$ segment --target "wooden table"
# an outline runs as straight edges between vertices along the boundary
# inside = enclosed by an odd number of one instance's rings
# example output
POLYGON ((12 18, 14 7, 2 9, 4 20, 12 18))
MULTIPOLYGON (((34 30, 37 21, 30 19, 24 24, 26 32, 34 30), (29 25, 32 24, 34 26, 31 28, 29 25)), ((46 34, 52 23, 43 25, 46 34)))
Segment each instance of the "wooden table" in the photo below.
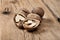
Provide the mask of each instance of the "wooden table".
POLYGON ((58 0, 56 1, 56 0, 51 0, 51 1, 50 0, 0 0, 0 40, 60 40, 60 23, 57 21, 56 17, 53 14, 54 13, 57 14, 59 16, 60 13, 60 8, 59 5, 60 5, 60 1, 58 0), (45 13, 44 17, 43 18, 41 25, 38 27, 37 31, 34 31, 34 32, 28 32, 26 30, 23 30, 16 27, 15 23, 15 24, 13 19, 15 14, 19 12, 20 8, 25 8, 28 9, 31 12, 32 9, 35 7, 42 7, 44 9, 45 13), (11 9, 11 13, 7 15, 1 13, 3 12, 3 10, 5 7, 9 7, 11 9), (51 6, 55 4, 55 6, 51 6), (48 7, 46 5, 48 5, 48 7), (58 6, 57 6, 58 3, 58 6), (51 12, 51 11, 53 11, 51 12), (52 12, 54 12, 52 13, 52 12), (56 7, 55 6, 56 6, 56 7), (51 10, 51 11, 50 11, 51 10))

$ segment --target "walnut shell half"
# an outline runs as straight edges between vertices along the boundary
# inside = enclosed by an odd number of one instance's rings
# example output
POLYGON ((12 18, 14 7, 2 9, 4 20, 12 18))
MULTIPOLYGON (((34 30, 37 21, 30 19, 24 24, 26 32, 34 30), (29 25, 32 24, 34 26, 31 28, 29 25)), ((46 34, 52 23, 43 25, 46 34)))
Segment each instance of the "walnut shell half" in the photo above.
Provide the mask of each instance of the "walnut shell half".
POLYGON ((17 14, 15 14, 14 19, 14 21, 17 27, 19 28, 23 28, 23 23, 26 19, 28 13, 29 14, 28 10, 27 9, 23 9, 17 14))
POLYGON ((28 14, 27 19, 28 20, 24 21, 23 26, 26 30, 30 31, 34 31, 40 24, 41 23, 41 19, 39 15, 31 13, 32 14, 28 14))

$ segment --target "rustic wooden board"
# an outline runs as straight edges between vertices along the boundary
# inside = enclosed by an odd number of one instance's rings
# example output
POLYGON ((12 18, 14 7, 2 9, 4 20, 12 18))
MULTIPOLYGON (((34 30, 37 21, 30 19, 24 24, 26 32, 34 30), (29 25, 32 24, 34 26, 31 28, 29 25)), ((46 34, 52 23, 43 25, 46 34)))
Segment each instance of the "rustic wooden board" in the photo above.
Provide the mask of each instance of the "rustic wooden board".
POLYGON ((51 1, 47 0, 42 0, 43 3, 44 1, 44 3, 50 10, 53 14, 54 16, 54 13, 56 17, 60 18, 60 0, 49 0, 51 1))
POLYGON ((41 0, 0 0, 0 30, 1 28, 0 33, 1 31, 0 35, 1 33, 0 38, 2 40, 60 40, 60 25, 56 20, 55 18, 49 10, 41 0), (44 19, 43 19, 41 24, 38 28, 37 31, 31 32, 27 32, 26 30, 22 30, 16 27, 15 23, 14 25, 14 20, 13 19, 15 14, 19 12, 20 8, 26 8, 30 11, 33 10, 31 9, 35 7, 42 7, 45 11, 44 19), (6 15, 2 14, 3 9, 6 7, 7 5, 10 9, 11 8, 12 11, 11 14, 6 15), (16 3, 11 3, 11 1, 15 2, 16 3))

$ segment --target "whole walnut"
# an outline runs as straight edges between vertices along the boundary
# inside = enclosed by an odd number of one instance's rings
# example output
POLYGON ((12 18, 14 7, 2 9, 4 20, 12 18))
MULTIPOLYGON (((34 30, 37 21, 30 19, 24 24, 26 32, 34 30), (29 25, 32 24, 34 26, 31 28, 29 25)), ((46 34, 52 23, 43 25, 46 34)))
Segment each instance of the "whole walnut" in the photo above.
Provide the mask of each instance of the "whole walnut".
POLYGON ((36 14, 40 15, 41 19, 42 18, 44 14, 44 10, 42 8, 38 7, 34 8, 33 7, 32 13, 36 13, 36 14))

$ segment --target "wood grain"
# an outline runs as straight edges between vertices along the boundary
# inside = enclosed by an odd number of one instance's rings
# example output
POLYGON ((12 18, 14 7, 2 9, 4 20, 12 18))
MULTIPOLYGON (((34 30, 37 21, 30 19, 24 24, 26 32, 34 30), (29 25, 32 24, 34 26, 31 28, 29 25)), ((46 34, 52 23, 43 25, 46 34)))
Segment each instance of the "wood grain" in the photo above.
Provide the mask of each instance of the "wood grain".
POLYGON ((52 11, 51 13, 50 11, 41 0, 0 0, 0 6, 1 4, 0 9, 1 9, 0 12, 0 30, 1 28, 0 32, 1 30, 1 35, 0 36, 1 40, 60 40, 60 25, 56 20, 56 18, 52 15, 52 11), (40 26, 36 29, 38 30, 33 32, 28 32, 25 30, 24 30, 17 28, 15 24, 13 19, 15 14, 18 13, 19 13, 19 12, 21 8, 25 8, 29 10, 31 13, 31 10, 35 7, 42 7, 44 9, 45 13, 45 14, 42 21, 41 25, 38 25, 40 26), (6 15, 2 13, 5 7, 9 7, 11 11, 11 13, 7 15, 6 15))
POLYGON ((55 17, 60 18, 60 10, 59 12, 60 8, 60 0, 49 0, 51 1, 47 0, 42 0, 45 4, 50 10, 50 12, 51 10, 54 16, 55 14, 55 17))

